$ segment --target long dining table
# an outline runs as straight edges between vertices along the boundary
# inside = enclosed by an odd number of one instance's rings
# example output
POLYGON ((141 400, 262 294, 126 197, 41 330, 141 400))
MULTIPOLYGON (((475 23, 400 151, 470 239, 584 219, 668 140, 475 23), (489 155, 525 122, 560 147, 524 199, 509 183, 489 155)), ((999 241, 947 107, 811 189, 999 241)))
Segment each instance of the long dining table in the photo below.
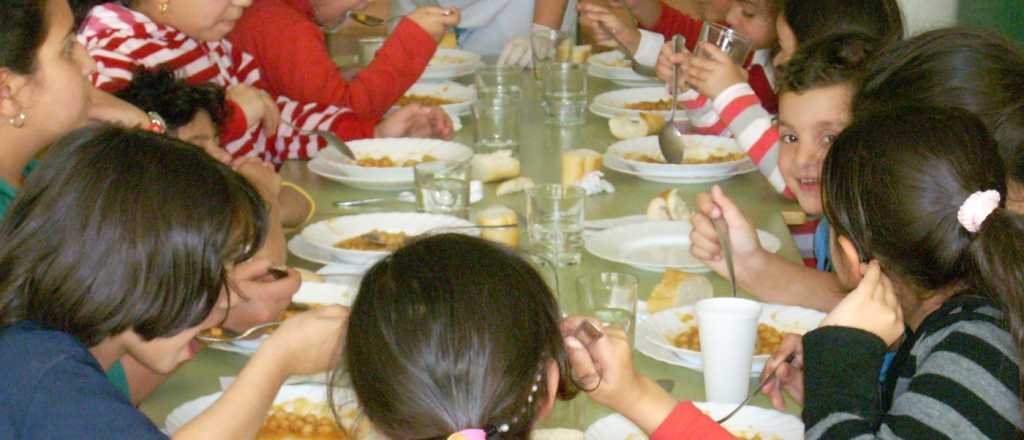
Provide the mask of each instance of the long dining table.
MULTIPOLYGON (((585 147, 602 153, 616 141, 609 131, 607 119, 588 112, 583 126, 565 127, 546 123, 538 88, 527 70, 524 75, 520 113, 520 141, 518 155, 522 164, 522 175, 530 177, 537 183, 559 183, 561 179, 560 158, 563 151, 585 147)), ((161 428, 167 415, 177 407, 189 401, 221 390, 220 378, 235 376, 249 358, 244 355, 205 348, 194 359, 182 366, 141 405, 141 410, 161 428)), ((778 254, 792 261, 799 261, 799 253, 781 215, 783 210, 799 210, 799 205, 778 195, 757 171, 732 177, 716 183, 737 203, 757 227, 778 237, 782 244, 778 254)), ((615 186, 614 193, 589 196, 585 201, 586 219, 593 220, 643 214, 650 200, 665 189, 676 188, 692 210, 696 195, 711 188, 712 183, 675 185, 652 182, 606 169, 605 178, 615 186)), ((314 175, 304 161, 292 160, 285 163, 281 171, 283 179, 297 184, 306 189, 316 201, 317 210, 311 222, 338 216, 382 211, 414 211, 415 205, 400 202, 369 205, 354 209, 340 209, 333 206, 334 201, 396 196, 395 192, 377 192, 357 189, 314 175)), ((559 269, 558 296, 565 312, 575 312, 575 280, 579 275, 607 271, 627 272, 639 277, 639 299, 644 300, 660 279, 661 273, 645 271, 601 259, 582 250, 582 262, 577 266, 559 269)), ((660 382, 678 399, 700 401, 704 399, 703 377, 700 372, 661 362, 634 350, 634 362, 638 371, 660 382)), ((612 413, 581 395, 571 402, 559 402, 550 418, 538 426, 553 427, 570 427, 583 430, 596 420, 612 413)), ((521 193, 496 197, 496 184, 486 184, 483 200, 473 206, 473 210, 500 203, 525 215, 525 195, 521 193)), ((455 141, 473 146, 474 126, 472 115, 462 116, 463 128, 456 133, 455 141)), ((600 93, 621 88, 608 80, 588 77, 588 93, 591 99, 600 93)), ((728 281, 713 273, 707 273, 717 297, 731 295, 728 281)), ((316 270, 320 265, 289 255, 288 264, 294 267, 316 270)), ((767 397, 757 396, 751 401, 752 405, 771 408, 767 397)), ((800 407, 788 400, 786 412, 799 414, 800 407)), ((521 227, 521 243, 527 243, 525 229, 521 227)), ((473 78, 469 76, 459 80, 470 84, 473 78)), ((752 377, 751 387, 757 385, 752 377)))

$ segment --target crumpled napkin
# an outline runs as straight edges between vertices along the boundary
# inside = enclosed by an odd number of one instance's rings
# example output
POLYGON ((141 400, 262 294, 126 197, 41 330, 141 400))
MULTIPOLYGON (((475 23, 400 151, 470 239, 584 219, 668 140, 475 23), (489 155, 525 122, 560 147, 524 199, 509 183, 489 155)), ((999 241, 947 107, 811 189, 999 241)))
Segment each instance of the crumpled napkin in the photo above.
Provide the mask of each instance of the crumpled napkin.
POLYGON ((587 196, 595 195, 603 193, 615 193, 615 187, 609 182, 603 178, 604 176, 603 172, 599 171, 592 171, 584 176, 576 185, 583 189, 587 196))

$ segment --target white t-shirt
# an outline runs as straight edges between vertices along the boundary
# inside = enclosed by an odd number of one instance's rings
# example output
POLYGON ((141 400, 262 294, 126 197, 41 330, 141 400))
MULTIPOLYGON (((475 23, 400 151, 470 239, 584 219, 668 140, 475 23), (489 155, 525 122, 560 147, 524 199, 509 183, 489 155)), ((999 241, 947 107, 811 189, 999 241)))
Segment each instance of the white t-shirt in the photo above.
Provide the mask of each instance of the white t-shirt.
MULTIPOLYGON (((507 42, 516 37, 527 36, 533 23, 534 0, 437 0, 442 7, 458 7, 461 12, 461 22, 459 26, 459 45, 464 49, 485 55, 499 55, 507 42)), ((570 33, 574 40, 577 19, 576 4, 578 0, 569 0, 562 26, 562 31, 570 33)), ((414 0, 391 0, 392 15, 406 15, 417 7, 414 0)))

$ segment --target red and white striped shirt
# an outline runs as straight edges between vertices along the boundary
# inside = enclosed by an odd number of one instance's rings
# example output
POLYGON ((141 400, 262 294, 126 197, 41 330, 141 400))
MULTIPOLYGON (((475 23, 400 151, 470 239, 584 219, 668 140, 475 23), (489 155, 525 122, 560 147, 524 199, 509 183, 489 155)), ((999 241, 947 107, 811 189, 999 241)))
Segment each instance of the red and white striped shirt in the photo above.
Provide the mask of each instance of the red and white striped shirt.
MULTIPOLYGON (((113 93, 129 84, 135 71, 140 67, 149 68, 164 67, 172 69, 193 84, 211 82, 224 87, 241 84, 261 88, 263 84, 259 67, 254 58, 245 52, 233 49, 227 40, 204 42, 192 38, 174 28, 156 23, 147 16, 117 3, 106 3, 92 9, 77 36, 97 63, 97 69, 90 79, 97 87, 113 93)), ((232 111, 222 128, 221 143, 233 156, 257 156, 277 164, 286 159, 309 159, 327 144, 321 137, 307 133, 318 130, 330 131, 347 140, 371 137, 377 120, 361 119, 347 109, 314 103, 301 103, 285 96, 274 96, 281 115, 281 123, 276 133, 270 136, 265 135, 261 122, 247 127, 244 115, 235 103, 229 103, 232 111)))

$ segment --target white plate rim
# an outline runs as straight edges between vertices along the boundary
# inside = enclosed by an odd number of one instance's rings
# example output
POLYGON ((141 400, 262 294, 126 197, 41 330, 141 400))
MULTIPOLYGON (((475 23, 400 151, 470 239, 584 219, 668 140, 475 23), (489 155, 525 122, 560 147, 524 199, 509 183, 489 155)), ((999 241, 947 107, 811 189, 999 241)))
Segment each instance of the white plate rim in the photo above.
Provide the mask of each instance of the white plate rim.
MULTIPOLYGON (((715 177, 725 174, 730 174, 748 163, 754 164, 744 152, 744 157, 737 160, 724 162, 700 164, 653 164, 625 158, 626 152, 641 150, 655 150, 643 152, 648 153, 659 152, 657 136, 647 136, 642 138, 628 139, 619 141, 609 146, 606 151, 606 156, 611 156, 635 171, 649 176, 664 177, 715 177)), ((743 153, 736 143, 735 139, 723 136, 703 135, 683 135, 684 140, 692 140, 697 142, 718 143, 730 142, 735 145, 735 153, 743 153)))
POLYGON ((342 262, 361 264, 367 264, 386 257, 390 253, 378 251, 360 251, 335 248, 333 244, 369 231, 382 222, 395 222, 397 226, 391 229, 412 235, 416 235, 433 227, 450 226, 473 226, 471 222, 457 217, 434 214, 414 212, 380 212, 374 213, 346 215, 324 219, 308 225, 300 232, 307 242, 319 249, 328 252, 342 262), (337 234, 338 223, 342 223, 344 228, 346 224, 369 225, 369 230, 356 229, 357 232, 349 234, 337 234), (322 229, 328 229, 323 233, 334 234, 333 243, 327 244, 317 242, 314 236, 322 229), (429 226, 421 227, 425 222, 429 226))

